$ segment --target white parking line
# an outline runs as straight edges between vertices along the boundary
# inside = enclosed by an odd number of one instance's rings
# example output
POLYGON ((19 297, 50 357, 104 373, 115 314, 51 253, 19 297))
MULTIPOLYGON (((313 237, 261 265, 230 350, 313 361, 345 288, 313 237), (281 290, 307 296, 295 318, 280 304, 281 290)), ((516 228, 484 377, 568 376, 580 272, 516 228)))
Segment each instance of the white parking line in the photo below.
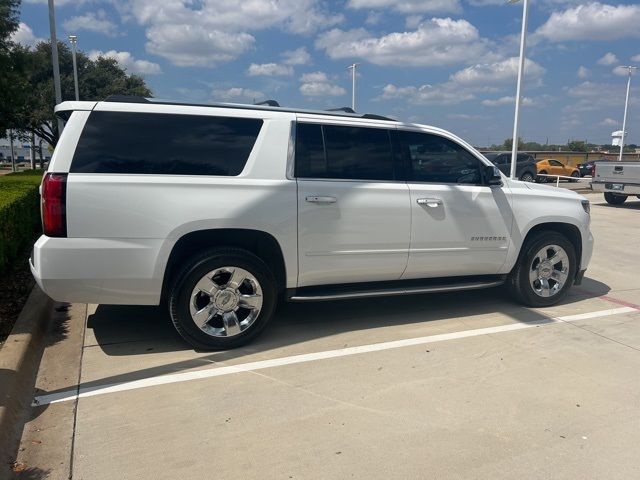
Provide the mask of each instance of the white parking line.
POLYGON ((32 406, 38 406, 67 401, 74 399, 143 388, 153 386, 164 385, 251 371, 360 354, 444 341, 519 330, 567 322, 634 312, 639 311, 631 306, 572 315, 545 319, 524 323, 519 323, 413 338, 304 354, 234 365, 181 373, 158 376, 138 380, 99 386, 81 386, 77 388, 35 397, 32 406))

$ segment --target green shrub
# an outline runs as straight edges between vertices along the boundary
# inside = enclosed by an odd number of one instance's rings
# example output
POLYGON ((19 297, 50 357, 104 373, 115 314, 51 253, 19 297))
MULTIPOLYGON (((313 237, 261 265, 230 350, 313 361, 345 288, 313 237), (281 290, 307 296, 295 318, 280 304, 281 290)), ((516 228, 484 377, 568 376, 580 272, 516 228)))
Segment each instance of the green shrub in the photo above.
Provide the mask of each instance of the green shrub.
POLYGON ((31 241, 40 228, 40 219, 39 196, 38 188, 43 174, 43 170, 29 170, 27 171, 0 176, 0 273, 15 260, 20 253, 31 241))

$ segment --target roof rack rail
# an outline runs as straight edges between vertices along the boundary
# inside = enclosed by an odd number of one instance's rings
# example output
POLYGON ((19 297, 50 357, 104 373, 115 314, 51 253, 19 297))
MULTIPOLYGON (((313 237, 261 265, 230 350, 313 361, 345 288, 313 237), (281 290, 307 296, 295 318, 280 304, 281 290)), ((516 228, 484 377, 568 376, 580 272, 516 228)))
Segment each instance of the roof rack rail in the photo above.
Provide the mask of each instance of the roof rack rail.
POLYGON ((125 95, 116 94, 114 95, 110 95, 103 100, 106 102, 133 103, 150 103, 150 100, 144 97, 139 96, 125 95))
POLYGON ((338 111, 348 113, 355 114, 356 112, 353 108, 349 107, 340 107, 336 108, 332 108, 325 110, 331 112, 336 112, 338 111))
POLYGON ((392 121, 396 121, 398 120, 392 118, 381 115, 375 114, 371 114, 367 113, 362 115, 361 118, 376 120, 392 121))
POLYGON ((359 114, 350 112, 349 106, 328 111, 326 110, 317 110, 283 107, 272 100, 268 100, 259 104, 210 103, 209 104, 184 102, 163 100, 155 98, 147 98, 139 96, 117 95, 110 95, 103 101, 108 102, 131 103, 143 103, 163 105, 188 106, 239 109, 247 109, 245 110, 257 109, 278 112, 283 112, 304 114, 325 115, 341 116, 349 118, 356 118, 387 121, 396 121, 395 119, 380 115, 372 114, 359 114))
POLYGON ((280 107, 280 104, 275 100, 270 99, 260 102, 254 103, 254 105, 261 106, 267 106, 276 107, 280 107))

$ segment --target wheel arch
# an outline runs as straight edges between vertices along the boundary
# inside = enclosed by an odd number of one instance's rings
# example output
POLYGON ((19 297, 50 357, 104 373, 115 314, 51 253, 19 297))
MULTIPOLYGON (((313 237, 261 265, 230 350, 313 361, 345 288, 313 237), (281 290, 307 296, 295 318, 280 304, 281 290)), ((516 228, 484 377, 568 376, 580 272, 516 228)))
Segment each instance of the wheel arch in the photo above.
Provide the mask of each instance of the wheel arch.
POLYGON ((576 269, 580 272, 582 259, 582 235, 580 229, 576 226, 570 223, 562 222, 545 222, 534 225, 528 230, 523 239, 518 257, 518 262, 524 250, 524 246, 531 237, 536 234, 543 231, 550 231, 559 233, 565 236, 571 243, 574 247, 578 264, 576 269))
POLYGON ((282 249, 276 238, 269 233, 259 230, 235 228, 221 228, 192 231, 184 235, 173 245, 164 270, 161 295, 161 301, 166 300, 171 280, 178 270, 180 265, 196 252, 213 247, 232 247, 244 249, 254 254, 263 260, 271 270, 276 278, 278 291, 284 291, 286 284, 286 267, 282 249))

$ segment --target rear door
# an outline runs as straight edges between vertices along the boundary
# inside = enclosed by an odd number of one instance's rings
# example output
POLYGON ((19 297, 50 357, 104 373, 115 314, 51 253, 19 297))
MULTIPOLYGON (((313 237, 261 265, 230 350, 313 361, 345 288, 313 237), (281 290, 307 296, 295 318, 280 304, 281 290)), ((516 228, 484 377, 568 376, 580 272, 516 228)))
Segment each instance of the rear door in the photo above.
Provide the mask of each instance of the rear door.
POLYGON ((463 146, 441 135, 419 131, 398 131, 399 143, 411 196, 412 217, 409 261, 403 279, 473 275, 496 274, 505 262, 510 242, 510 234, 513 217, 508 187, 483 185, 481 168, 484 164, 472 153, 463 146))
POLYGON ((396 280, 400 277, 407 264, 410 231, 410 203, 409 189, 405 182, 397 180, 389 128, 298 122, 296 128, 295 174, 298 185, 298 238, 299 268, 298 285, 303 286, 371 281, 396 280))

